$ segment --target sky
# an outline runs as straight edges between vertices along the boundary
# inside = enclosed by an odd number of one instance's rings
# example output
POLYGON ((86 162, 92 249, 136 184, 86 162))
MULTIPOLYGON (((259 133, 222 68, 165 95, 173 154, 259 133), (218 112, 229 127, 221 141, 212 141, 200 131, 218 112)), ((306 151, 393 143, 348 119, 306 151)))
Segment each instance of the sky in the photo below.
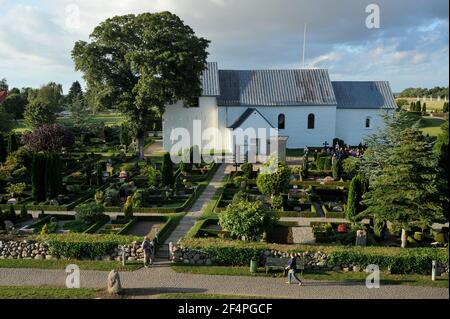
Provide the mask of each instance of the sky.
POLYGON ((394 93, 409 87, 449 86, 449 0, 443 0, 201 0, 0 0, 0 78, 6 78, 10 87, 38 87, 51 81, 63 84, 66 93, 72 82, 82 79, 82 74, 75 71, 70 52, 77 40, 88 41, 90 33, 99 23, 109 17, 133 13, 168 11, 176 14, 199 35, 211 41, 208 60, 218 62, 221 69, 266 69, 299 68, 303 67, 302 55, 305 23, 307 27, 305 58, 305 68, 328 68, 332 80, 389 80, 394 93), (379 8, 380 28, 367 28, 366 21, 371 12, 365 12, 369 4, 377 4, 379 8))

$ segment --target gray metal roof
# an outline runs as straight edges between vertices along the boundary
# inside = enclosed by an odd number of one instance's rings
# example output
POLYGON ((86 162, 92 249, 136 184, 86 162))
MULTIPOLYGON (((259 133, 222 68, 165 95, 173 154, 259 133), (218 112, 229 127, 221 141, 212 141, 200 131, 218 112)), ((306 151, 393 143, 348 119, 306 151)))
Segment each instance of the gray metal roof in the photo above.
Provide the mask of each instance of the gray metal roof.
POLYGON ((362 109, 395 109, 397 106, 392 92, 389 83, 385 81, 366 81, 362 82, 346 81, 341 81, 337 82, 332 82, 333 87, 337 101, 337 108, 362 109))
POLYGON ((218 66, 217 62, 208 62, 207 64, 207 68, 203 73, 201 80, 202 82, 203 96, 219 96, 220 94, 219 78, 218 71, 218 66))
POLYGON ((239 127, 247 120, 249 116, 253 114, 253 112, 257 112, 272 128, 273 126, 259 111, 255 108, 247 108, 232 125, 227 128, 230 128, 235 129, 239 127))
POLYGON ((296 70, 219 70, 220 96, 218 96, 218 106, 280 106, 303 105, 336 105, 336 100, 327 70, 319 69, 300 69, 296 70))

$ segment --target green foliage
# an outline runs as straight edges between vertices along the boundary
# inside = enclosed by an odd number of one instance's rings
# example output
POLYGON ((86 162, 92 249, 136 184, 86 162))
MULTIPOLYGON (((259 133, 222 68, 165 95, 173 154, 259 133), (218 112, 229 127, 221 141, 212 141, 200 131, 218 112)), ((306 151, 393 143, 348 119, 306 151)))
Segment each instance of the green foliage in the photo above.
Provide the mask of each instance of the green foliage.
POLYGON ((47 222, 42 228, 40 232, 40 235, 45 235, 49 233, 48 227, 49 229, 47 222))
POLYGON ((13 206, 10 206, 9 211, 8 220, 9 220, 14 224, 16 224, 17 220, 17 217, 16 212, 13 206))
POLYGON ((276 195, 272 196, 270 201, 273 209, 278 211, 279 210, 283 210, 284 202, 283 196, 279 195, 276 195))
POLYGON ((17 120, 18 119, 22 119, 24 110, 27 103, 27 99, 24 93, 23 95, 19 90, 15 91, 10 91, 8 94, 7 98, 3 101, 2 106, 6 114, 10 115, 13 118, 17 120))
POLYGON ((132 136, 129 128, 127 124, 125 123, 123 123, 120 127, 119 138, 121 146, 122 145, 128 146, 131 142, 132 140, 132 136))
POLYGON ((0 229, 5 229, 4 217, 3 214, 1 207, 0 209, 0 229))
POLYGON ((353 178, 350 184, 347 202, 346 209, 345 213, 348 220, 354 220, 357 215, 361 212, 363 207, 361 203, 364 194, 367 189, 367 185, 365 179, 363 175, 359 174, 353 178))
POLYGON ((14 127, 16 123, 15 122, 13 115, 5 111, 3 105, 0 105, 0 119, 1 117, 0 126, 0 133, 9 133, 14 127))
POLYGON ((332 160, 331 156, 324 154, 319 153, 317 157, 316 164, 317 170, 321 171, 326 170, 331 170, 332 168, 332 160))
POLYGON ((76 211, 76 216, 75 214, 76 219, 85 223, 88 224, 94 223, 104 218, 104 207, 102 204, 98 204, 94 202, 90 202, 90 203, 83 204, 78 207, 76 211))
POLYGON ((16 151, 18 148, 18 144, 16 136, 14 133, 10 133, 8 136, 8 152, 9 154, 16 151))
POLYGON ((342 177, 343 173, 343 162, 341 159, 337 159, 333 161, 332 166, 332 173, 334 180, 338 180, 342 177))
POLYGON ((363 204, 368 207, 360 216, 374 216, 401 224, 405 228, 418 223, 425 222, 429 225, 439 220, 443 220, 442 208, 439 204, 437 187, 434 182, 435 170, 433 161, 432 144, 431 140, 416 129, 407 128, 405 129, 397 129, 392 147, 384 150, 387 154, 385 159, 379 164, 378 175, 371 178, 369 191, 363 196, 363 204))
POLYGON ((38 100, 33 100, 29 102, 25 109, 24 116, 25 123, 28 127, 33 128, 39 127, 44 124, 52 124, 56 122, 56 115, 55 111, 51 107, 50 102, 46 101, 38 100))
POLYGON ((62 193, 62 185, 61 160, 58 154, 46 154, 45 177, 45 188, 48 199, 52 199, 56 197, 62 193))
POLYGON ((44 154, 37 153, 33 155, 32 168, 32 198, 37 201, 43 201, 46 196, 45 173, 46 158, 44 154))
POLYGON ((233 201, 219 216, 219 223, 224 230, 230 231, 231 235, 239 238, 244 237, 248 240, 252 240, 261 235, 275 224, 278 218, 271 212, 265 210, 262 203, 259 201, 255 201, 251 202, 243 200, 239 200, 237 201, 233 201))
POLYGON ((164 186, 167 186, 173 189, 175 180, 174 178, 173 165, 170 155, 170 153, 165 153, 163 159, 162 167, 161 170, 162 182, 164 186))
POLYGON ((445 102, 443 106, 443 111, 444 113, 448 113, 449 111, 449 102, 445 102))
POLYGON ((351 156, 343 160, 342 165, 343 172, 347 175, 351 177, 357 175, 360 169, 360 161, 358 158, 351 156))
POLYGON ((28 218, 28 211, 25 205, 22 205, 20 212, 20 218, 23 220, 27 218, 28 218))
POLYGON ((374 218, 373 221, 373 229, 375 236, 381 239, 382 239, 385 237, 386 227, 387 229, 387 224, 385 220, 378 218, 374 218))
POLYGON ((289 184, 291 179, 291 172, 289 168, 285 163, 279 162, 277 166, 273 161, 269 161, 265 163, 261 171, 256 180, 257 187, 261 193, 267 196, 278 195, 287 192, 289 188, 289 184))
POLYGON ((189 101, 201 95, 201 84, 199 78, 206 65, 208 41, 195 35, 193 30, 177 16, 167 11, 158 13, 145 13, 137 15, 131 14, 123 16, 117 16, 108 19, 95 28, 91 35, 90 42, 80 41, 76 42, 72 54, 75 64, 76 70, 83 72, 89 91, 93 92, 92 96, 101 96, 99 103, 107 107, 117 106, 123 113, 127 115, 135 133, 138 143, 139 156, 143 157, 144 134, 151 121, 158 119, 164 113, 165 105, 172 104, 178 100, 189 101))
POLYGON ((98 235, 84 234, 68 233, 70 234, 56 235, 51 235, 41 236, 39 239, 47 243, 52 254, 68 258, 80 259, 85 258, 94 259, 109 254, 119 245, 130 244, 135 240, 140 240, 140 238, 131 236, 109 235, 98 235))
POLYGON ((71 113, 70 118, 72 122, 74 127, 82 131, 86 131, 93 127, 93 118, 92 113, 83 95, 75 95, 72 99, 69 105, 69 110, 71 113))
POLYGON ((0 131, 0 163, 2 163, 6 160, 7 156, 7 146, 6 148, 4 137, 2 133, 0 131))
POLYGON ((149 187, 157 187, 160 185, 161 179, 161 172, 157 169, 152 166, 148 166, 146 169, 146 173, 148 178, 149 187))
POLYGON ((124 207, 124 211, 125 219, 130 220, 133 218, 133 200, 131 196, 128 196, 125 203, 124 207))
POLYGON ((244 175, 247 179, 251 179, 253 176, 253 164, 247 162, 241 165, 241 170, 244 174, 244 175))
POLYGON ((442 133, 439 135, 435 144, 433 147, 433 153, 436 160, 436 166, 437 170, 436 183, 439 195, 439 201, 441 205, 443 210, 443 215, 447 221, 449 217, 449 196, 448 198, 449 190, 449 126, 449 122, 447 119, 442 126, 442 133))
POLYGON ((7 188, 6 186, 6 190, 10 197, 20 196, 18 197, 20 197, 26 188, 26 183, 13 183, 15 184, 10 184, 7 188))

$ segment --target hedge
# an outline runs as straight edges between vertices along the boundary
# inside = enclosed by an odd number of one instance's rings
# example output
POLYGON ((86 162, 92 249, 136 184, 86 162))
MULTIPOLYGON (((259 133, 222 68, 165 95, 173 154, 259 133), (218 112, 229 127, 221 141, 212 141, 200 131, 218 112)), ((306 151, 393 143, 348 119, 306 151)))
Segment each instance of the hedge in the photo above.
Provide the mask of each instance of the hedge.
POLYGON ((110 220, 110 217, 106 215, 104 215, 106 216, 99 221, 98 221, 92 225, 82 233, 88 234, 92 234, 96 232, 98 230, 105 224, 110 220))
POLYGON ((51 234, 37 237, 38 240, 45 242, 48 246, 51 253, 58 256, 76 259, 86 258, 95 259, 109 254, 119 245, 131 244, 134 241, 139 241, 141 237, 132 236, 110 235, 99 235, 83 234, 69 233, 67 234, 51 234))
POLYGON ((442 264, 448 265, 448 250, 437 248, 409 248, 403 249, 399 247, 366 247, 344 246, 331 245, 327 246, 305 245, 288 245, 270 244, 258 242, 245 242, 233 240, 210 238, 206 239, 202 238, 183 240, 181 244, 183 247, 204 252, 213 257, 218 265, 229 266, 248 266, 251 259, 257 256, 261 257, 264 250, 273 250, 285 252, 316 252, 320 251, 324 253, 328 254, 328 264, 334 264, 343 263, 347 264, 358 265, 363 268, 370 264, 375 264, 379 266, 381 270, 386 270, 390 269, 392 273, 424 273, 430 270, 432 259, 442 264))

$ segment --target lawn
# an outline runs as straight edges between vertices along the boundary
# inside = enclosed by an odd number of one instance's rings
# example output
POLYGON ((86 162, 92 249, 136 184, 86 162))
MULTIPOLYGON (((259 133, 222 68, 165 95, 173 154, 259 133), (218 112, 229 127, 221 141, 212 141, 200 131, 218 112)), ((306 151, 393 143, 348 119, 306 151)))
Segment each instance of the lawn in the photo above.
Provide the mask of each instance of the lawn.
POLYGON ((79 260, 41 260, 11 259, 0 259, 0 268, 27 268, 50 269, 65 269, 67 265, 71 264, 75 264, 79 266, 80 270, 89 270, 110 271, 113 269, 119 271, 134 271, 138 269, 142 268, 142 263, 138 262, 127 262, 124 267, 121 262, 115 261, 101 261, 79 260))
POLYGON ((46 287, 0 287, 0 299, 95 299, 100 292, 98 289, 88 289, 86 288, 76 289, 58 288, 46 287))
MULTIPOLYGON (((110 114, 98 114, 93 116, 92 121, 93 123, 98 124, 102 122, 107 126, 118 126, 122 124, 125 120, 124 116, 118 113, 112 113, 110 114)), ((23 133, 29 130, 22 121, 19 121, 16 126, 14 130, 17 133, 23 133)), ((66 117, 64 118, 58 118, 56 123, 68 126, 72 126, 72 121, 70 117, 66 117)))
POLYGON ((441 132, 441 126, 445 121, 444 119, 431 117, 423 117, 421 121, 419 126, 421 130, 424 134, 428 134, 431 136, 438 136, 441 132))
MULTIPOLYGON (((238 276, 258 276, 279 277, 283 276, 283 273, 279 271, 266 274, 264 269, 260 268, 257 273, 253 274, 249 273, 249 267, 237 267, 215 266, 195 266, 178 264, 171 266, 173 270, 180 273, 215 275, 238 276)), ((390 285, 407 285, 433 287, 446 288, 450 287, 448 279, 440 278, 438 277, 433 283, 430 276, 418 275, 413 274, 409 275, 396 275, 383 272, 381 274, 381 284, 390 285)), ((364 282, 367 276, 367 274, 363 272, 342 272, 320 271, 314 271, 310 270, 305 272, 302 276, 306 281, 310 280, 317 281, 364 282)))
MULTIPOLYGON (((438 101, 434 99, 433 101, 428 101, 430 100, 424 101, 423 100, 422 98, 420 101, 422 105, 425 102, 427 106, 427 111, 432 111, 430 110, 437 111, 442 111, 444 103, 444 100, 438 101)), ((412 102, 416 102, 417 100, 417 98, 403 98, 401 97, 396 100, 407 100, 409 104, 412 102)), ((408 104, 407 109, 409 109, 409 105, 408 104)))

